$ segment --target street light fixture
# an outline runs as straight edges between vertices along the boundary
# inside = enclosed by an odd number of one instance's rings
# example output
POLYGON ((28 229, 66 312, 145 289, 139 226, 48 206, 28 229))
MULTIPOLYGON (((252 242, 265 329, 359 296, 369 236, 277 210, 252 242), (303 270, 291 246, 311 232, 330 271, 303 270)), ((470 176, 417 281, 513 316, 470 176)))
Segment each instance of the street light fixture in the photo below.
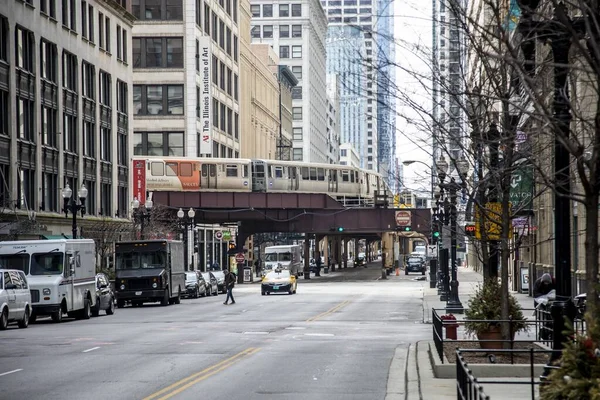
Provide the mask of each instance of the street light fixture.
POLYGON ((131 203, 132 211, 133 211, 132 215, 135 223, 140 223, 140 238, 144 241, 144 230, 146 221, 149 222, 151 217, 151 210, 153 206, 153 202, 150 198, 146 199, 145 204, 140 207, 140 202, 136 196, 131 203))
POLYGON ((77 222, 76 220, 78 211, 81 211, 81 216, 83 217, 85 213, 85 200, 88 194, 88 191, 84 183, 78 191, 79 205, 76 198, 72 198, 73 192, 68 183, 62 191, 62 196, 64 201, 64 205, 63 210, 65 214, 65 218, 69 217, 68 216, 68 212, 72 212, 72 235, 73 239, 77 239, 77 222))
MULTIPOLYGON (((180 208, 177 213, 177 216, 180 222, 181 229, 183 230, 184 240, 184 270, 187 271, 189 270, 188 261, 188 235, 189 227, 194 226, 195 222, 194 220, 195 216, 195 210, 191 207, 186 214, 181 207, 180 208)), ((194 269, 192 266, 192 270, 194 269)))

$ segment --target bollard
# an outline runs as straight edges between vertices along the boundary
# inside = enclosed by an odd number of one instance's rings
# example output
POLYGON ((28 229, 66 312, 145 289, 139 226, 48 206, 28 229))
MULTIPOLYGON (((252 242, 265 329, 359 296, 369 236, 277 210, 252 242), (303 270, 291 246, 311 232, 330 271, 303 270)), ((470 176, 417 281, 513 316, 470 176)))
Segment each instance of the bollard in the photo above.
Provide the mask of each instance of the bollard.
POLYGON ((452 321, 456 321, 456 317, 452 314, 446 314, 448 315, 443 315, 439 318, 443 321, 443 326, 446 330, 446 339, 455 340, 457 340, 457 329, 459 325, 456 323, 451 323, 452 321), (449 322, 450 323, 445 323, 445 322, 449 322))
POLYGON ((395 275, 398 276, 400 275, 400 268, 398 267, 396 267, 395 271, 395 275))
POLYGON ((384 266, 382 269, 382 274, 381 279, 387 279, 387 276, 386 269, 384 266))

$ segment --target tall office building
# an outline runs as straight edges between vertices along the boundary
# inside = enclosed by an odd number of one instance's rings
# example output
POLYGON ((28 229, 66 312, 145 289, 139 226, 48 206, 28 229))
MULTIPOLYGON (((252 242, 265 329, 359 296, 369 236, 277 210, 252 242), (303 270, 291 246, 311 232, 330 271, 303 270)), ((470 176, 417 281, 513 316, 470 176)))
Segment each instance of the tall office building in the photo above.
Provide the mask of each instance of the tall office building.
POLYGON ((252 24, 251 36, 253 43, 268 43, 279 53, 280 64, 289 66, 299 82, 292 90, 293 100, 293 140, 292 159, 307 162, 327 162, 327 125, 326 58, 325 43, 327 24, 325 14, 318 0, 297 0, 287 1, 251 0, 252 24))
POLYGON ((327 77, 327 163, 332 164, 339 164, 340 158, 339 152, 340 142, 339 124, 340 120, 339 115, 340 85, 338 75, 328 74, 327 77))
POLYGON ((321 2, 327 13, 329 24, 329 36, 331 40, 328 46, 328 57, 334 58, 329 63, 329 72, 341 74, 341 87, 353 88, 341 96, 341 121, 342 142, 348 142, 361 151, 361 167, 377 170, 383 174, 388 180, 392 177, 393 159, 395 152, 395 115, 393 111, 395 102, 394 94, 389 91, 395 86, 393 71, 394 56, 393 27, 393 0, 322 0, 321 2), (348 66, 349 58, 360 59, 361 72, 348 66), (348 43, 356 43, 355 49, 350 49, 348 43), (350 92, 355 92, 357 99, 350 98, 350 92), (357 72, 363 82, 356 82, 357 72), (358 44, 356 39, 361 39, 364 43, 358 44), (346 53, 345 57, 339 57, 340 53, 346 53), (358 85, 359 90, 353 89, 358 85), (364 122, 366 127, 361 127, 364 122))
MULTIPOLYGON (((129 174, 131 102, 131 56, 129 43, 133 18, 119 3, 102 1, 5 0, 0 3, 0 210, 17 220, 43 221, 44 231, 56 234, 71 232, 71 227, 62 216, 63 198, 61 190, 69 185, 75 198, 83 185, 87 188, 86 215, 106 218, 127 217, 129 202, 129 174)), ((0 235, 10 233, 15 224, 7 223, 0 226, 0 235)))
POLYGON ((134 117, 134 150, 136 155, 239 157, 240 149, 239 63, 238 0, 132 0, 132 12, 138 18, 133 29, 134 117))

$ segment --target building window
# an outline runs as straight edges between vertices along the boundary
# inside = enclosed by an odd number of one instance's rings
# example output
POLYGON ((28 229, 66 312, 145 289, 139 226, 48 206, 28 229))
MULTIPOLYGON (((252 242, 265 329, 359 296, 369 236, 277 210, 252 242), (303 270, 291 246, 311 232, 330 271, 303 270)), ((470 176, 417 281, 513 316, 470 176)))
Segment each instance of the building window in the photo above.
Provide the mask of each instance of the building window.
POLYGON ((112 107, 111 98, 111 76, 108 72, 100 71, 99 76, 99 99, 100 103, 107 107, 112 107))
POLYGON ((76 31, 76 7, 75 0, 62 0, 62 22, 63 26, 68 28, 73 31, 76 31))
POLYGON ((295 38, 301 38, 302 36, 302 26, 300 25, 292 25, 292 37, 295 38))
POLYGON ((96 158, 95 151, 95 125, 93 122, 84 120, 83 125, 83 139, 84 155, 91 158, 96 158))
POLYGON ((218 129, 219 125, 219 101, 213 98, 213 118, 212 123, 214 127, 218 129))
POLYGON ((225 91, 225 85, 226 75, 225 70, 226 72, 226 67, 224 63, 221 62, 220 65, 220 84, 219 86, 221 90, 225 91))
POLYGON ((231 0, 233 1, 232 10, 232 15, 233 21, 236 25, 237 23, 238 5, 238 0, 231 0))
POLYGON ((133 68, 183 68, 183 40, 180 36, 179 38, 132 38, 133 54, 133 68))
POLYGON ((183 132, 134 132, 134 155, 161 156, 184 156, 184 136, 183 132))
POLYGON ((56 18, 56 0, 40 0, 40 12, 54 19, 56 18))
POLYGON ((101 191, 101 207, 100 214, 106 216, 112 216, 112 185, 107 183, 103 183, 100 185, 101 191))
POLYGON ((77 68, 78 64, 76 56, 63 50, 63 87, 73 92, 77 92, 77 68))
POLYGON ((128 161, 128 150, 127 135, 123 133, 119 132, 117 135, 117 160, 119 165, 127 165, 128 161))
POLYGON ((82 64, 82 95, 87 98, 95 100, 95 66, 87 62, 83 61, 82 64))
POLYGON ((231 56, 232 55, 231 50, 232 52, 232 33, 231 29, 227 28, 226 31, 226 50, 227 54, 231 56))
POLYGON ((15 31, 15 38, 16 66, 20 69, 35 74, 34 65, 34 54, 35 44, 33 32, 24 29, 18 26, 15 31))
POLYGON ((92 44, 94 41, 95 36, 94 31, 94 8, 92 5, 88 5, 88 15, 87 13, 88 19, 88 39, 92 44))
POLYGON ((224 22, 220 20, 219 23, 219 44, 221 48, 221 49, 225 50, 225 24, 224 22))
MULTIPOLYGON (((81 13, 81 24, 82 30, 81 32, 82 38, 88 39, 88 20, 87 11, 88 13, 87 2, 84 0, 82 0, 81 3, 80 9, 81 13)), ((42 2, 46 0, 41 0, 42 2)))
POLYGON ((251 9, 252 17, 254 18, 258 18, 261 16, 260 13, 260 5, 251 5, 251 9))
POLYGON ((301 4, 292 4, 291 9, 292 13, 292 17, 301 17, 301 4))
POLYGON ((282 38, 289 38, 290 36, 290 32, 289 25, 280 25, 279 28, 279 37, 282 38))
POLYGON ((99 46, 101 49, 105 49, 105 35, 104 31, 105 27, 104 20, 104 14, 100 12, 98 14, 99 38, 99 46))
POLYGON ((303 116, 302 109, 302 107, 292 107, 293 120, 302 120, 303 116))
POLYGON ((117 80, 117 111, 126 115, 128 111, 128 88, 127 83, 119 80, 117 80))
POLYGON ((232 94, 232 70, 229 68, 227 68, 227 83, 226 81, 227 93, 231 96, 232 94))
MULTIPOLYGON (((237 140, 239 137, 239 114, 235 113, 234 114, 234 126, 233 130, 234 132, 234 136, 237 140)), ((237 156, 236 157, 237 159, 237 156)))
POLYGON ((63 143, 65 151, 75 153, 77 150, 77 117, 63 112, 63 133, 64 143, 63 143))
POLYGON ((135 115, 183 115, 183 85, 134 85, 133 89, 134 107, 134 111, 135 115))
POLYGON ((279 17, 289 17, 289 4, 280 4, 279 7, 279 17))
POLYGON ((261 38, 261 36, 260 25, 256 25, 251 28, 251 37, 254 38, 261 38))
POLYGON ((281 59, 288 59, 290 56, 289 50, 289 46, 280 46, 279 49, 279 55, 281 59))
POLYGON ((8 122, 10 118, 9 115, 9 92, 0 89, 0 134, 9 135, 8 122))
POLYGON ((54 212, 58 211, 58 195, 59 191, 58 184, 58 175, 44 172, 42 178, 42 198, 41 209, 44 211, 49 211, 54 212))
POLYGON ((221 103, 220 106, 220 123, 219 125, 221 130, 224 132, 226 131, 226 107, 225 105, 221 103))
POLYGON ((273 17, 273 5, 271 4, 264 4, 263 7, 263 17, 273 17))
POLYGON ((18 138, 26 141, 35 142, 35 130, 34 126, 35 122, 35 103, 31 100, 21 98, 17 96, 16 113, 17 130, 18 138))
POLYGON ((118 209, 115 214, 118 217, 125 218, 127 217, 129 200, 128 198, 128 194, 127 187, 119 186, 118 189, 118 209))
POLYGON ((132 0, 132 12, 135 17, 141 20, 183 20, 183 13, 182 0, 132 0))
POLYGON ((302 78, 302 67, 300 66, 292 66, 292 71, 295 76, 298 80, 301 80, 302 78))
POLYGON ((213 11, 212 14, 212 38, 215 42, 215 44, 218 40, 218 24, 219 20, 217 16, 213 11))
POLYGON ((303 161, 303 149, 301 148, 293 148, 293 161, 303 161))
POLYGON ((293 140, 301 141, 303 139, 303 135, 302 128, 300 127, 297 127, 293 128, 293 140))
POLYGON ((207 35, 210 36, 211 33, 210 28, 210 9, 209 5, 205 3, 204 8, 204 30, 207 35))
POLYGON ((218 75, 219 69, 218 67, 219 63, 218 59, 214 54, 212 57, 212 83, 216 85, 218 85, 218 75))
POLYGON ((234 134, 233 133, 233 111, 229 108, 227 108, 227 133, 230 135, 234 134))
POLYGON ((302 46, 300 45, 295 45, 297 46, 292 46, 292 58, 302 58, 302 46))
POLYGON ((0 15, 0 59, 8 63, 8 45, 9 27, 8 20, 4 17, 0 15))
POLYGON ((122 60, 122 30, 120 26, 118 24, 117 27, 117 39, 116 37, 117 43, 117 53, 116 55, 118 60, 122 60))
POLYGON ((55 44, 42 39, 40 43, 40 70, 42 78, 53 83, 57 83, 57 48, 55 44))
POLYGON ((108 162, 112 161, 111 152, 111 136, 112 132, 111 128, 107 127, 101 127, 100 132, 100 157, 102 161, 108 161, 108 162))
POLYGON ((293 88, 292 89, 292 99, 294 99, 298 100, 302 99, 302 86, 298 86, 293 88))
POLYGON ((36 186, 35 181, 35 171, 33 170, 20 168, 18 169, 17 184, 17 208, 29 210, 35 207, 35 202, 34 204, 36 186))
POLYGON ((233 55, 234 61, 238 62, 238 37, 235 35, 234 34, 233 41, 233 55))
POLYGON ((41 107, 41 129, 43 144, 50 147, 57 148, 57 130, 58 125, 57 116, 57 110, 43 105, 41 107))
POLYGON ((238 75, 236 74, 234 74, 233 81, 233 96, 235 100, 238 100, 238 75))

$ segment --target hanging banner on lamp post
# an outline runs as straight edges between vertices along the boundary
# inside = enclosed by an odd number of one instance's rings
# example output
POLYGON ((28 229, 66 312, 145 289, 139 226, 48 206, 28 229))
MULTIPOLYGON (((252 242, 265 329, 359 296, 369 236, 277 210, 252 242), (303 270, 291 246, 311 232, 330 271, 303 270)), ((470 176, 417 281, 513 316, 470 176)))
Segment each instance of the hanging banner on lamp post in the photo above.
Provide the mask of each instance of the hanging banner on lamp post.
POLYGON ((199 45, 199 61, 201 81, 200 90, 197 107, 199 108, 200 113, 198 118, 200 122, 199 133, 199 148, 200 154, 212 154, 212 141, 213 137, 212 130, 212 97, 211 66, 211 37, 207 36, 197 38, 199 45))

